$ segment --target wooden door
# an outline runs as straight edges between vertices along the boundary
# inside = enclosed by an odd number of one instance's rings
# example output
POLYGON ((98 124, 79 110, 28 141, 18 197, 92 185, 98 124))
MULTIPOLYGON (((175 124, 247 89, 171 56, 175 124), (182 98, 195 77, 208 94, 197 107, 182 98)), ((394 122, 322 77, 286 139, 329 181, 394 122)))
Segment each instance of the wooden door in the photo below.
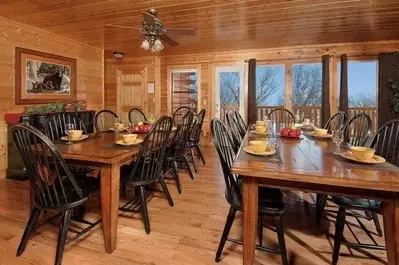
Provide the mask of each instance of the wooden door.
POLYGON ((117 70, 117 112, 123 123, 127 124, 129 121, 128 115, 129 111, 133 108, 139 108, 143 110, 146 103, 146 94, 144 90, 144 83, 145 71, 138 73, 125 74, 121 71, 117 70))

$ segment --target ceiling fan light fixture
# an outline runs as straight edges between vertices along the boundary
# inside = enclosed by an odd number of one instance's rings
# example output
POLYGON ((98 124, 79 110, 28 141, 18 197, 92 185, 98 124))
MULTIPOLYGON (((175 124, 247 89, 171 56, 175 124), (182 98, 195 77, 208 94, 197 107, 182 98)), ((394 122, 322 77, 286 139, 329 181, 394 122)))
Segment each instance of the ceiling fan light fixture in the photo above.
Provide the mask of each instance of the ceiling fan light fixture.
POLYGON ((150 48, 150 44, 147 39, 143 41, 140 47, 141 48, 143 48, 145 50, 149 50, 150 48))
POLYGON ((155 40, 153 48, 155 51, 160 51, 164 49, 164 45, 162 43, 158 38, 157 40, 155 40))

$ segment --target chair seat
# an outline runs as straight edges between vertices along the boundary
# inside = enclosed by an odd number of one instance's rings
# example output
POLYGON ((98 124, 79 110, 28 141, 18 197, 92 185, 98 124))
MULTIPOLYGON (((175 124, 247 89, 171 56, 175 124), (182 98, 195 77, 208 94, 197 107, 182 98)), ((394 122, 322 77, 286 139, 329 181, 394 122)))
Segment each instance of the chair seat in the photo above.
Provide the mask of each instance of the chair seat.
POLYGON ((365 199, 359 198, 351 198, 343 196, 333 196, 332 198, 334 202, 338 205, 346 208, 350 208, 354 209, 371 211, 376 212, 381 212, 382 208, 382 201, 378 200, 365 199))

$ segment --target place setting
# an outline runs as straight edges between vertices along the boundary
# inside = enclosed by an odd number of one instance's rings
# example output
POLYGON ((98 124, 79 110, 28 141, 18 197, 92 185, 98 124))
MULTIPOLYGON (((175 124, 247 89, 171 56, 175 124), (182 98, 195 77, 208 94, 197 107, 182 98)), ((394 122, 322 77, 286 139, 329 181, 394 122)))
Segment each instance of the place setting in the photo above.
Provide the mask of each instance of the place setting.
POLYGON ((266 120, 267 121, 257 120, 256 123, 251 126, 251 128, 250 132, 255 135, 261 136, 265 136, 269 135, 270 130, 268 125, 269 125, 268 121, 266 120))
POLYGON ((84 140, 88 138, 90 136, 83 134, 83 130, 77 129, 76 128, 75 124, 68 123, 66 124, 65 125, 65 130, 66 136, 61 137, 60 139, 68 144, 72 144, 75 142, 79 142, 84 140))

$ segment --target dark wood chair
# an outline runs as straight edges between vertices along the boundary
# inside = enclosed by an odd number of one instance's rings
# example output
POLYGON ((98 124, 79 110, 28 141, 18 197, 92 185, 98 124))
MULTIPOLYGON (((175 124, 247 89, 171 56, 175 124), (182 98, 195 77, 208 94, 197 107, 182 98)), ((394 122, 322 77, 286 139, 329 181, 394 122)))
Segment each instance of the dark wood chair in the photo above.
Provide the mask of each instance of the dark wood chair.
MULTIPOLYGON (((350 247, 359 248, 363 247, 371 249, 376 249, 381 250, 386 248, 377 244, 348 243, 343 237, 343 234, 346 221, 345 220, 347 215, 351 215, 351 213, 345 210, 358 210, 372 213, 372 219, 376 225, 378 235, 382 235, 382 231, 379 223, 378 214, 382 214, 383 210, 383 202, 378 200, 353 198, 342 196, 333 196, 332 199, 339 207, 337 216, 333 255, 332 256, 332 264, 335 265, 338 263, 339 252, 342 244, 350 247)), ((372 140, 369 146, 375 149, 377 154, 385 158, 387 162, 397 166, 399 166, 399 119, 394 119, 381 126, 372 140)), ((374 243, 375 241, 370 232, 366 229, 363 229, 374 243)))
POLYGON ((95 115, 94 120, 94 124, 97 132, 106 132, 110 130, 110 128, 114 128, 114 124, 119 118, 117 114, 110 110, 101 110, 95 115))
POLYGON ((275 124, 279 127, 284 126, 284 127, 288 127, 295 124, 295 118, 292 112, 284 108, 279 108, 272 110, 268 115, 268 119, 273 123, 271 124, 275 124))
POLYGON ((234 148, 236 149, 236 153, 238 151, 241 145, 242 139, 240 132, 238 123, 235 117, 230 113, 226 113, 226 117, 227 123, 230 133, 231 133, 234 144, 234 148))
POLYGON ((352 118, 345 124, 344 129, 344 133, 345 141, 349 144, 353 146, 364 146, 367 142, 369 139, 371 135, 372 121, 370 117, 365 113, 362 113, 358 114, 352 118))
POLYGON ((173 170, 175 176, 178 192, 181 193, 181 187, 179 173, 179 167, 183 166, 188 172, 191 179, 194 179, 194 174, 191 169, 188 158, 189 153, 187 153, 188 148, 189 144, 189 139, 193 125, 194 113, 191 111, 186 113, 184 117, 181 120, 166 152, 165 159, 165 171, 168 172, 171 170, 173 170))
POLYGON ((21 256, 24 251, 29 237, 38 225, 38 220, 42 211, 59 211, 60 213, 50 218, 52 220, 61 215, 61 223, 59 231, 55 262, 56 265, 60 265, 65 245, 84 234, 102 220, 93 223, 83 220, 80 221, 90 226, 79 232, 69 240, 67 240, 68 228, 72 218, 72 212, 80 206, 84 204, 90 194, 97 191, 99 187, 99 182, 97 178, 75 177, 58 150, 51 140, 38 130, 28 125, 18 124, 12 130, 14 142, 20 154, 27 172, 30 182, 33 201, 33 208, 28 223, 26 227, 17 251, 17 256, 21 256))
POLYGON ((189 113, 191 110, 191 108, 186 106, 182 106, 175 110, 172 117, 175 125, 177 126, 183 119, 187 113, 189 113))
MULTIPOLYGON (((144 221, 146 233, 149 234, 151 230, 148 212, 147 208, 146 189, 147 186, 156 182, 160 183, 167 198, 170 206, 174 205, 172 198, 169 192, 163 177, 163 171, 165 151, 168 144, 173 122, 172 118, 166 116, 161 118, 153 125, 151 129, 145 137, 139 154, 130 171, 127 166, 121 173, 121 177, 122 185, 129 185, 135 187, 140 201, 139 203, 144 221)), ((134 211, 130 206, 131 204, 136 198, 134 198, 119 209, 123 211, 134 211)))
POLYGON ((194 120, 192 129, 189 142, 189 149, 191 153, 191 157, 192 156, 195 169, 196 169, 196 165, 195 165, 193 149, 195 149, 199 155, 204 165, 206 164, 203 153, 202 154, 200 136, 201 136, 203 123, 206 111, 205 109, 202 109, 196 116, 194 120))
POLYGON ((134 124, 137 125, 139 121, 140 122, 144 122, 142 123, 148 122, 148 121, 144 113, 141 109, 137 108, 133 108, 129 111, 128 115, 129 119, 129 122, 134 124))
MULTIPOLYGON (((213 119, 211 123, 211 130, 214 141, 220 160, 226 187, 225 195, 230 207, 225 226, 216 255, 215 261, 219 262, 226 241, 228 240, 237 243, 241 243, 240 241, 228 238, 229 233, 231 228, 237 211, 242 211, 242 193, 241 195, 242 178, 239 176, 231 174, 230 170, 233 164, 236 154, 235 155, 234 143, 228 130, 219 119, 213 119)), ((282 193, 279 189, 261 188, 260 187, 259 194, 259 239, 260 244, 256 248, 274 253, 282 254, 281 255, 283 265, 288 265, 282 221, 281 217, 284 211, 284 204, 282 200, 282 193), (269 216, 274 218, 279 242, 279 250, 272 249, 262 246, 263 225, 262 218, 263 215, 269 216)))
POLYGON ((332 133, 333 131, 344 127, 346 120, 346 116, 345 112, 341 111, 339 111, 333 115, 327 122, 324 127, 324 129, 327 129, 329 133, 332 133))
POLYGON ((49 117, 46 121, 45 124, 45 132, 46 136, 50 138, 53 141, 59 140, 62 137, 67 135, 66 128, 65 130, 65 125, 69 123, 74 124, 75 128, 83 131, 83 134, 87 134, 87 130, 82 120, 75 115, 77 114, 72 114, 65 112, 61 112, 49 117))
POLYGON ((244 120, 240 113, 238 112, 240 111, 234 111, 234 115, 236 119, 238 126, 241 137, 244 137, 246 133, 247 129, 247 125, 246 125, 244 120))

